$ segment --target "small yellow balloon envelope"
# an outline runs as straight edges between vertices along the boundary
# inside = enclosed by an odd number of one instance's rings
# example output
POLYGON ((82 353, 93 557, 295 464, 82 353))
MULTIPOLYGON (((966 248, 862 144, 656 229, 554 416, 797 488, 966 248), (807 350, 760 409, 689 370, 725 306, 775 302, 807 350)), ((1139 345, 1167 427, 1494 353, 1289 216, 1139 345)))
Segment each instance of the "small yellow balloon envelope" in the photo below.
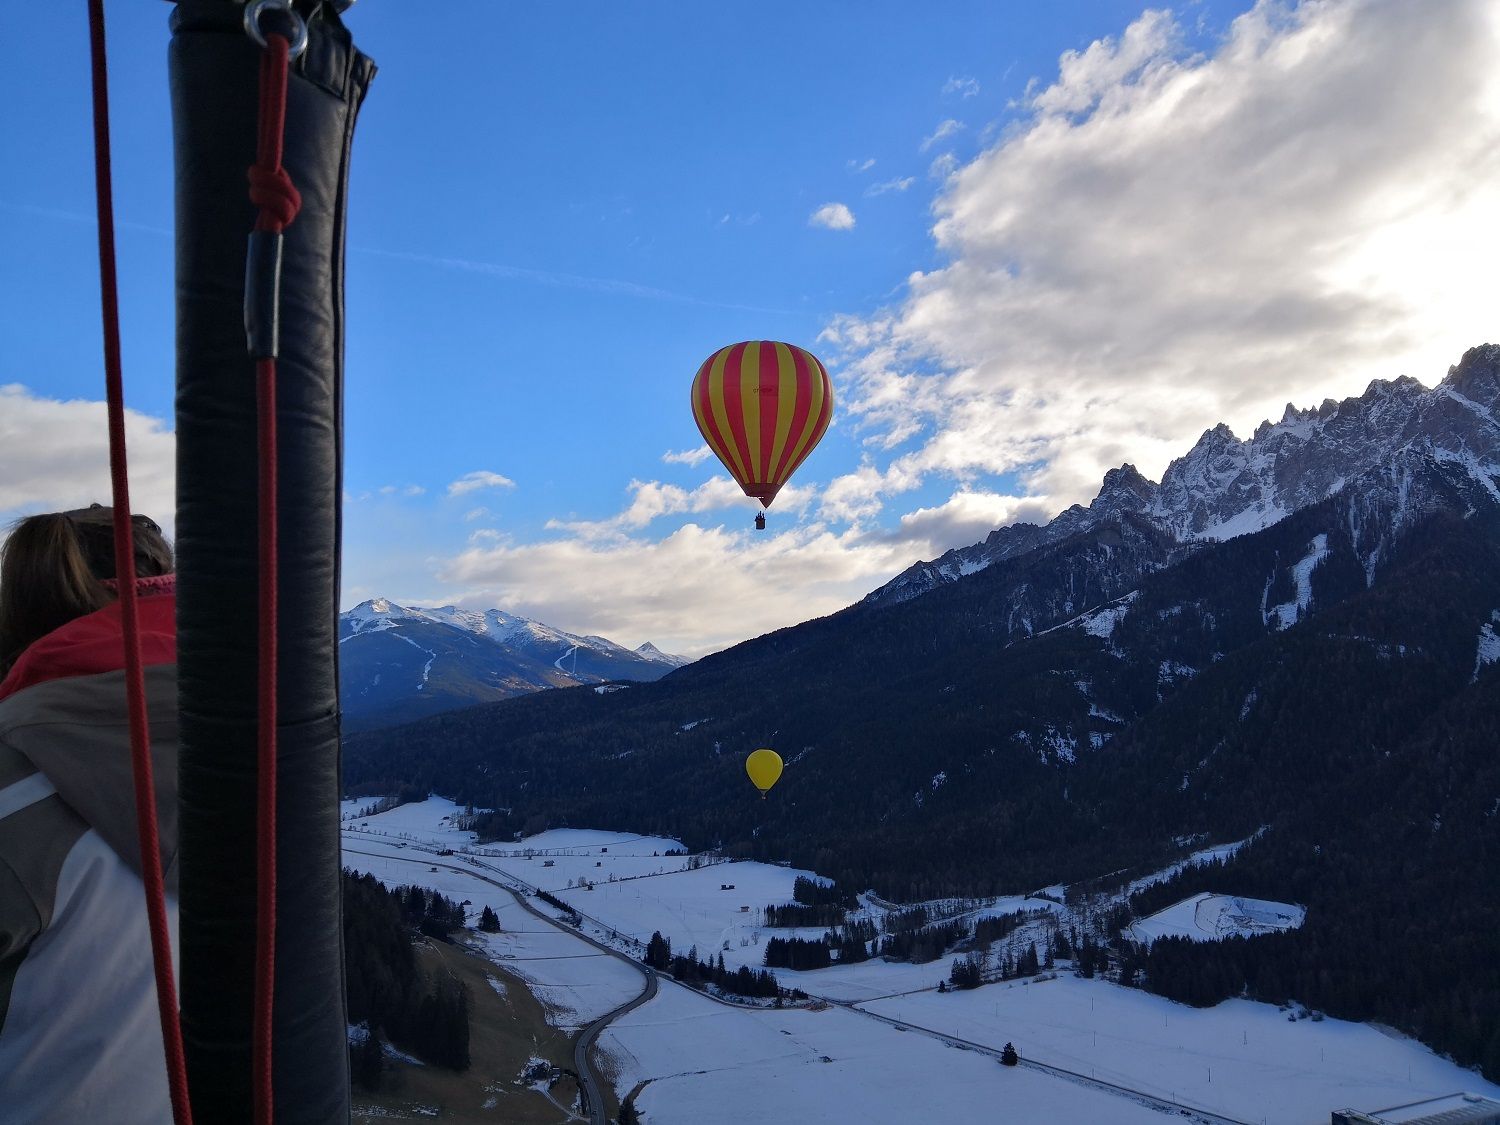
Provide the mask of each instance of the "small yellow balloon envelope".
POLYGON ((783 769, 783 763, 781 758, 773 749, 762 748, 751 752, 746 761, 746 771, 750 779, 761 792, 763 800, 768 791, 778 781, 783 769))

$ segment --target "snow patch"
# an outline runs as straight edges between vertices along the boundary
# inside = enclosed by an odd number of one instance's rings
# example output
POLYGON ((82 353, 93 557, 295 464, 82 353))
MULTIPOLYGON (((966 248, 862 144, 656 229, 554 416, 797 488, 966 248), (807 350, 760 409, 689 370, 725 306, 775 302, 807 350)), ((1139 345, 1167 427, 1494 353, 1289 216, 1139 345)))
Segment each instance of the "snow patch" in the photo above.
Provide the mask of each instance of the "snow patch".
POLYGON ((1198 670, 1190 666, 1171 660, 1163 660, 1160 664, 1158 670, 1158 683, 1163 685, 1190 679, 1197 675, 1198 670))
POLYGON ((424 648, 412 639, 400 634, 395 634, 396 638, 409 644, 426 654, 429 658, 424 665, 421 675, 421 681, 416 690, 420 691, 427 684, 431 668, 436 658, 435 652, 424 648))
POLYGON ((1105 606, 1082 615, 1074 619, 1086 634, 1108 640, 1117 626, 1125 617, 1131 605, 1139 596, 1138 591, 1134 591, 1105 606))
POLYGON ((1309 543, 1309 553, 1291 568, 1296 587, 1296 596, 1294 601, 1272 607, 1262 619, 1269 625, 1274 618, 1275 628, 1284 630, 1296 624, 1299 619, 1306 614, 1312 602, 1311 579, 1312 573, 1328 555, 1327 534, 1319 534, 1309 543))
POLYGON ((1477 680, 1482 668, 1500 660, 1500 634, 1497 634, 1496 625, 1500 623, 1500 609, 1492 613, 1491 621, 1482 624, 1479 632, 1475 665, 1471 682, 1477 680))
POLYGON ((1129 927, 1131 939, 1148 946, 1164 937, 1184 937, 1193 941, 1216 941, 1235 936, 1249 937, 1299 928, 1305 919, 1306 911, 1302 906, 1271 901, 1206 893, 1201 893, 1134 923, 1129 927))

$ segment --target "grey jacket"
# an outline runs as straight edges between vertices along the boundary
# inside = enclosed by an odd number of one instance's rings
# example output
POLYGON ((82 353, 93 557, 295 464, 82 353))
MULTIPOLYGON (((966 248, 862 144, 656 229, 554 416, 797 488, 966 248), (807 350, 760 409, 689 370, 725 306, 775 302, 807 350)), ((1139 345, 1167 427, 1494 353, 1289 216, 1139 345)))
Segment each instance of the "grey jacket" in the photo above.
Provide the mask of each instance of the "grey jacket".
MULTIPOLYGON (((123 1125, 158 1125, 171 1117, 137 838, 123 671, 44 681, 0 700, 0 1116, 10 1125, 106 1121, 123 1125)), ((176 666, 156 665, 145 670, 162 853, 168 881, 168 910, 176 949, 176 666)))

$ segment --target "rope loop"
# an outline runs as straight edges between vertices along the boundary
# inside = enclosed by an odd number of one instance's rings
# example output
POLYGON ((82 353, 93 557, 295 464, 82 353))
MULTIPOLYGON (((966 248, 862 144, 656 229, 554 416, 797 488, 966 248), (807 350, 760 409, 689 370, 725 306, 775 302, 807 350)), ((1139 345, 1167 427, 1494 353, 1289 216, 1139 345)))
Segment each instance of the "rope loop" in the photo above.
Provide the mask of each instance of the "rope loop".
POLYGON ((247 173, 250 200, 261 212, 261 228, 276 231, 282 230, 291 224, 300 210, 301 196, 283 165, 268 169, 260 164, 250 165, 247 173))

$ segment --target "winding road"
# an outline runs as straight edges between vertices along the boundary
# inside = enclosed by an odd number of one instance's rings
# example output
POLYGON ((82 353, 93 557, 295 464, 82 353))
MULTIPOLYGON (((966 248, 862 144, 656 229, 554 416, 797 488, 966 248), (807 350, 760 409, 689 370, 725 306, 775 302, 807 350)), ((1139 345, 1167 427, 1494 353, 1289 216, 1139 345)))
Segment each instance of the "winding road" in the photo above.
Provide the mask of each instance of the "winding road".
POLYGON ((525 882, 507 875, 508 883, 475 870, 473 866, 438 862, 424 849, 419 849, 420 859, 366 851, 346 846, 342 850, 347 854, 359 854, 387 860, 444 868, 464 874, 505 891, 527 912, 562 932, 587 943, 628 965, 644 977, 644 988, 638 996, 598 1018, 581 1031, 574 1045, 574 1062, 579 1082, 584 1112, 588 1114, 591 1125, 610 1125, 599 1078, 589 1059, 589 1052, 600 1034, 613 1020, 651 1000, 658 992, 658 978, 656 972, 633 959, 536 909, 525 897, 525 882))

